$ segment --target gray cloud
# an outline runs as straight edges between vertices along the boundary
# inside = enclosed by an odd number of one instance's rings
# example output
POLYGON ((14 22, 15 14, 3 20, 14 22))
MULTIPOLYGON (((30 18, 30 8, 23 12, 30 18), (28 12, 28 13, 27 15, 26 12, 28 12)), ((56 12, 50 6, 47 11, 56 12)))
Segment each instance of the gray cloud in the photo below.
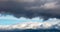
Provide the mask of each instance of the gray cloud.
POLYGON ((0 0, 1 1, 3 2, 0 2, 0 13, 4 13, 8 14, 8 13, 13 15, 18 18, 21 17, 31 18, 36 17, 41 17, 45 19, 46 20, 50 18, 59 18, 60 20, 60 1, 59 3, 60 0, 28 0, 30 1, 26 0, 6 0, 8 1, 2 0, 4 1, 0 0))

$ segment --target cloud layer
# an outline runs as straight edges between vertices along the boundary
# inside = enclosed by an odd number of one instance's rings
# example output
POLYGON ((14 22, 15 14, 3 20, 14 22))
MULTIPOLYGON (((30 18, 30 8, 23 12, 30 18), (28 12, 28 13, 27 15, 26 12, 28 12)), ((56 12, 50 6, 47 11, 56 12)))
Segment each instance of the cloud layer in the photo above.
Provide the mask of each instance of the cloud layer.
POLYGON ((59 27, 60 29, 60 20, 55 18, 53 19, 54 20, 50 19, 45 22, 27 22, 19 23, 11 25, 0 25, 0 29, 5 30, 18 29, 24 30, 25 29, 56 29, 60 30, 59 27))
POLYGON ((8 14, 13 15, 18 18, 21 17, 32 18, 37 17, 41 17, 45 19, 46 20, 50 18, 59 18, 60 20, 60 8, 59 10, 60 6, 60 1, 59 3, 60 0, 0 0, 1 1, 0 4, 0 13, 5 15, 8 14))

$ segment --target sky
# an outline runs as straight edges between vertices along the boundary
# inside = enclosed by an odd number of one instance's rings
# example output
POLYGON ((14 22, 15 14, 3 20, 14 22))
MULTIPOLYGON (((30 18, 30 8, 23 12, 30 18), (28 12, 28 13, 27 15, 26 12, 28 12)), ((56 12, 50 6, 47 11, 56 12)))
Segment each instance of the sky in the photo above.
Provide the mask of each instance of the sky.
POLYGON ((28 19, 23 17, 19 18, 14 17, 10 15, 6 15, 8 16, 0 16, 0 25, 10 25, 20 23, 25 22, 29 22, 27 21, 32 22, 43 22, 43 19, 38 18, 40 17, 31 18, 33 19, 28 19))
POLYGON ((11 15, 9 15, 3 16, 5 15, 1 16, 0 14, 0 25, 15 25, 19 23, 28 23, 26 22, 30 23, 28 22, 36 23, 34 22, 42 23, 46 22, 47 23, 55 24, 60 22, 60 19, 55 18, 51 18, 47 20, 44 21, 44 19, 39 17, 36 17, 31 19, 23 17, 17 18, 11 15))
MULTIPOLYGON (((57 24, 58 24, 59 28, 60 26, 59 27, 60 19, 60 0, 0 0, 0 25, 4 25, 2 26, 7 25, 11 25, 15 24, 19 25, 16 23, 21 23, 26 22, 24 23, 28 22, 28 23, 32 22, 34 23, 33 24, 37 24, 33 22, 39 22, 38 23, 42 22, 43 24, 47 23, 45 24, 49 23, 53 25, 51 27, 57 24)), ((24 27, 26 26, 24 25, 23 25, 24 27)), ((45 27, 44 24, 43 26, 45 27)), ((29 27, 31 27, 30 25, 29 27)), ((34 25, 32 25, 32 26, 33 26, 34 25)), ((48 26, 48 25, 47 24, 47 26, 48 26)), ((15 27, 15 26, 14 25, 14 27, 15 27)), ((50 26, 49 25, 49 27, 50 27, 50 26)))

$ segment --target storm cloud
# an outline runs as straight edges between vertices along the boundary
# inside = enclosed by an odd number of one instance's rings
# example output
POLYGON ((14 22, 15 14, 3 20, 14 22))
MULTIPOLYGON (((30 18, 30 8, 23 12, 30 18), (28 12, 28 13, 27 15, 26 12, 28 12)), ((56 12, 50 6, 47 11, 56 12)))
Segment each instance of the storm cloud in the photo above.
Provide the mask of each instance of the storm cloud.
POLYGON ((41 17, 45 20, 49 19, 50 18, 56 18, 60 19, 60 0, 0 0, 0 13, 3 14, 9 14, 14 15, 14 17, 20 18, 21 17, 32 18, 37 17, 41 17))

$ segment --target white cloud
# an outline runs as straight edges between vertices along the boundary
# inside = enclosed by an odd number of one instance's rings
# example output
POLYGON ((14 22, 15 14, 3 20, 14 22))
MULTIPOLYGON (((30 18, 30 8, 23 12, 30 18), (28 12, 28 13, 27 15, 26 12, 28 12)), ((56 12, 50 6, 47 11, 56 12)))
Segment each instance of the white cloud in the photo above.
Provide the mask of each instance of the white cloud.
POLYGON ((38 6, 25 7, 26 10, 29 10, 32 9, 32 10, 41 9, 42 8, 42 9, 56 9, 56 8, 59 8, 60 5, 57 4, 58 3, 58 1, 54 1, 54 0, 46 0, 46 1, 45 0, 40 0, 41 2, 38 3, 39 5, 38 6), (44 3, 43 6, 42 3, 44 3), (44 2, 45 2, 45 3, 44 2), (39 3, 40 3, 40 4, 39 3), (40 6, 39 6, 40 5, 40 6))
POLYGON ((48 9, 53 9, 58 7, 59 6, 55 4, 57 4, 57 2, 53 2, 49 3, 45 3, 44 5, 41 5, 41 8, 48 9))
POLYGON ((49 19, 48 21, 44 22, 30 22, 18 23, 14 25, 4 25, 6 26, 0 25, 0 29, 9 29, 7 30, 12 29, 17 29, 15 28, 20 29, 49 29, 56 28, 56 29, 60 27, 60 20, 55 18, 53 19, 49 19))
POLYGON ((25 9, 29 10, 30 9, 42 9, 40 8, 47 9, 54 9, 59 7, 59 5, 57 5, 57 2, 51 2, 47 3, 43 4, 45 5, 38 6, 26 7, 25 9))
POLYGON ((11 15, 6 15, 8 16, 0 16, 0 19, 9 19, 14 20, 18 20, 18 19, 11 15))

